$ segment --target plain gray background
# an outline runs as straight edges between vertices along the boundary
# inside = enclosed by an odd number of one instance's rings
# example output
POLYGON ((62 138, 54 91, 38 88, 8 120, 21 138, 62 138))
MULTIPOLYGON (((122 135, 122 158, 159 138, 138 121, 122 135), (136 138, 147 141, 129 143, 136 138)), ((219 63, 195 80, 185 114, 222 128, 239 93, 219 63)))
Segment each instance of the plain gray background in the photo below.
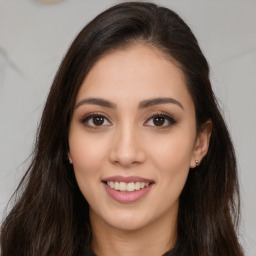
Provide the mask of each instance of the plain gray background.
MULTIPOLYGON (((0 219, 11 195, 14 191, 29 162, 24 162, 28 157, 32 149, 37 126, 43 106, 53 78, 60 62, 68 47, 75 36, 85 24, 103 10, 112 5, 122 1, 112 1, 66 0, 58 4, 42 4, 35 0, 0 0, 0 144, 0 157, 1 161, 0 174, 0 219)), ((241 187, 242 207, 242 219, 240 231, 240 238, 248 256, 256 256, 256 172, 254 164, 256 159, 256 50, 256 0, 160 0, 154 2, 170 8, 177 12, 188 24, 195 34, 204 53, 210 64, 212 85, 217 96, 220 100, 223 111, 232 136, 237 154, 241 187)))

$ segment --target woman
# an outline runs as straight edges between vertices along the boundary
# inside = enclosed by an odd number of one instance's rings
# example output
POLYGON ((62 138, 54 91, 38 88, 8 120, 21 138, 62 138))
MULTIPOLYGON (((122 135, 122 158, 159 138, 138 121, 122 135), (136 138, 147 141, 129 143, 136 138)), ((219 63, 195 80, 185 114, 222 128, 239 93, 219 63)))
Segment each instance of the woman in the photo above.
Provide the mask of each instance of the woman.
POLYGON ((239 256, 243 254, 236 235, 239 211, 239 194, 235 155, 230 137, 217 105, 210 83, 208 65, 192 32, 179 16, 170 10, 153 4, 132 2, 119 4, 100 14, 81 31, 69 49, 56 75, 44 109, 37 138, 33 160, 18 189, 22 194, 3 224, 1 234, 1 255, 180 255, 208 256, 213 255, 239 256))

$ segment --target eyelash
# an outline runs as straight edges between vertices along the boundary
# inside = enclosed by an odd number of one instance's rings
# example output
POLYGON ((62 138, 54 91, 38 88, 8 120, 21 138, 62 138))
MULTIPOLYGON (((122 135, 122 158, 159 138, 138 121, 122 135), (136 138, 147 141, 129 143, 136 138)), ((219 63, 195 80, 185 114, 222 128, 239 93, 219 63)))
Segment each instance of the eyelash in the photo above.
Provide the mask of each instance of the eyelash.
MULTIPOLYGON (((156 125, 151 127, 153 127, 157 129, 162 129, 170 127, 172 125, 176 124, 176 120, 170 115, 164 112, 159 112, 161 113, 156 113, 152 114, 150 118, 148 118, 146 122, 149 122, 150 120, 154 121, 153 120, 158 117, 160 118, 164 118, 165 119, 164 124, 167 121, 169 124, 162 126, 158 126, 156 125)), ((150 125, 145 125, 148 126, 152 126, 150 125)))
MULTIPOLYGON (((106 116, 100 113, 91 113, 87 115, 83 118, 82 117, 81 123, 88 127, 88 128, 97 129, 103 126, 98 126, 100 127, 90 125, 87 123, 89 120, 95 117, 100 117, 104 119, 105 120, 103 121, 108 120, 109 124, 110 122, 106 116)), ((106 125, 109 126, 111 125, 106 125)))
MULTIPOLYGON (((111 122, 110 122, 106 116, 100 113, 91 113, 82 118, 81 123, 89 128, 96 129, 98 129, 102 127, 103 126, 111 126, 111 122), (104 119, 104 123, 106 119, 109 124, 107 125, 99 125, 98 128, 95 124, 95 126, 91 125, 88 124, 88 121, 93 120, 91 119, 95 117, 100 117, 104 119)), ((164 112, 159 112, 161 113, 156 113, 151 115, 147 120, 145 123, 147 123, 151 120, 158 117, 160 118, 164 118, 165 120, 164 122, 168 121, 170 123, 167 125, 162 126, 152 125, 144 125, 146 126, 150 126, 154 127, 158 129, 162 129, 167 128, 172 125, 177 123, 175 119, 171 116, 168 114, 164 112)))

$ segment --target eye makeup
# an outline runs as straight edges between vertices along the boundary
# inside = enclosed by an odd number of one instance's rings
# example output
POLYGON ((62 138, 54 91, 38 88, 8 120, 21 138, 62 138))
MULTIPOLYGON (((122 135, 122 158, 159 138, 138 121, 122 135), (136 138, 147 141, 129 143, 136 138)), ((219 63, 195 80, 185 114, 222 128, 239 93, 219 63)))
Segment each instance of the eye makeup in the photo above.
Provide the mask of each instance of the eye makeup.
MULTIPOLYGON (((143 126, 150 127, 152 127, 156 129, 162 129, 167 128, 177 123, 177 121, 169 114, 165 112, 158 112, 151 114, 149 118, 143 123, 143 126)), ((101 113, 97 112, 92 112, 83 117, 80 121, 82 124, 88 128, 97 129, 99 129, 106 126, 111 126, 112 124, 108 117, 105 115, 101 113)))
POLYGON ((153 114, 152 114, 150 118, 146 119, 148 120, 144 123, 144 126, 150 126, 161 129, 170 127, 172 125, 176 124, 177 122, 171 115, 165 112, 158 112, 153 114))
POLYGON ((96 129, 98 129, 104 126, 111 126, 112 124, 106 116, 101 113, 93 112, 94 113, 90 113, 83 117, 80 121, 83 125, 89 128, 96 129))

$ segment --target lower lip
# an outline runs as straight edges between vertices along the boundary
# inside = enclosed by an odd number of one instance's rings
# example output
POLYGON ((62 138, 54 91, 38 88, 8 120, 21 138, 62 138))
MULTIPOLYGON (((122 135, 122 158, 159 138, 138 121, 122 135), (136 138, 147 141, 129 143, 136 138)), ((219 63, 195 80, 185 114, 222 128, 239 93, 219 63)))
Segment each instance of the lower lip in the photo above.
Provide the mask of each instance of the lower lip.
POLYGON ((153 184, 151 184, 144 188, 139 190, 136 190, 132 192, 128 192, 118 191, 108 186, 107 184, 103 183, 108 194, 115 200, 121 203, 132 203, 137 201, 146 195, 150 190, 153 184))

